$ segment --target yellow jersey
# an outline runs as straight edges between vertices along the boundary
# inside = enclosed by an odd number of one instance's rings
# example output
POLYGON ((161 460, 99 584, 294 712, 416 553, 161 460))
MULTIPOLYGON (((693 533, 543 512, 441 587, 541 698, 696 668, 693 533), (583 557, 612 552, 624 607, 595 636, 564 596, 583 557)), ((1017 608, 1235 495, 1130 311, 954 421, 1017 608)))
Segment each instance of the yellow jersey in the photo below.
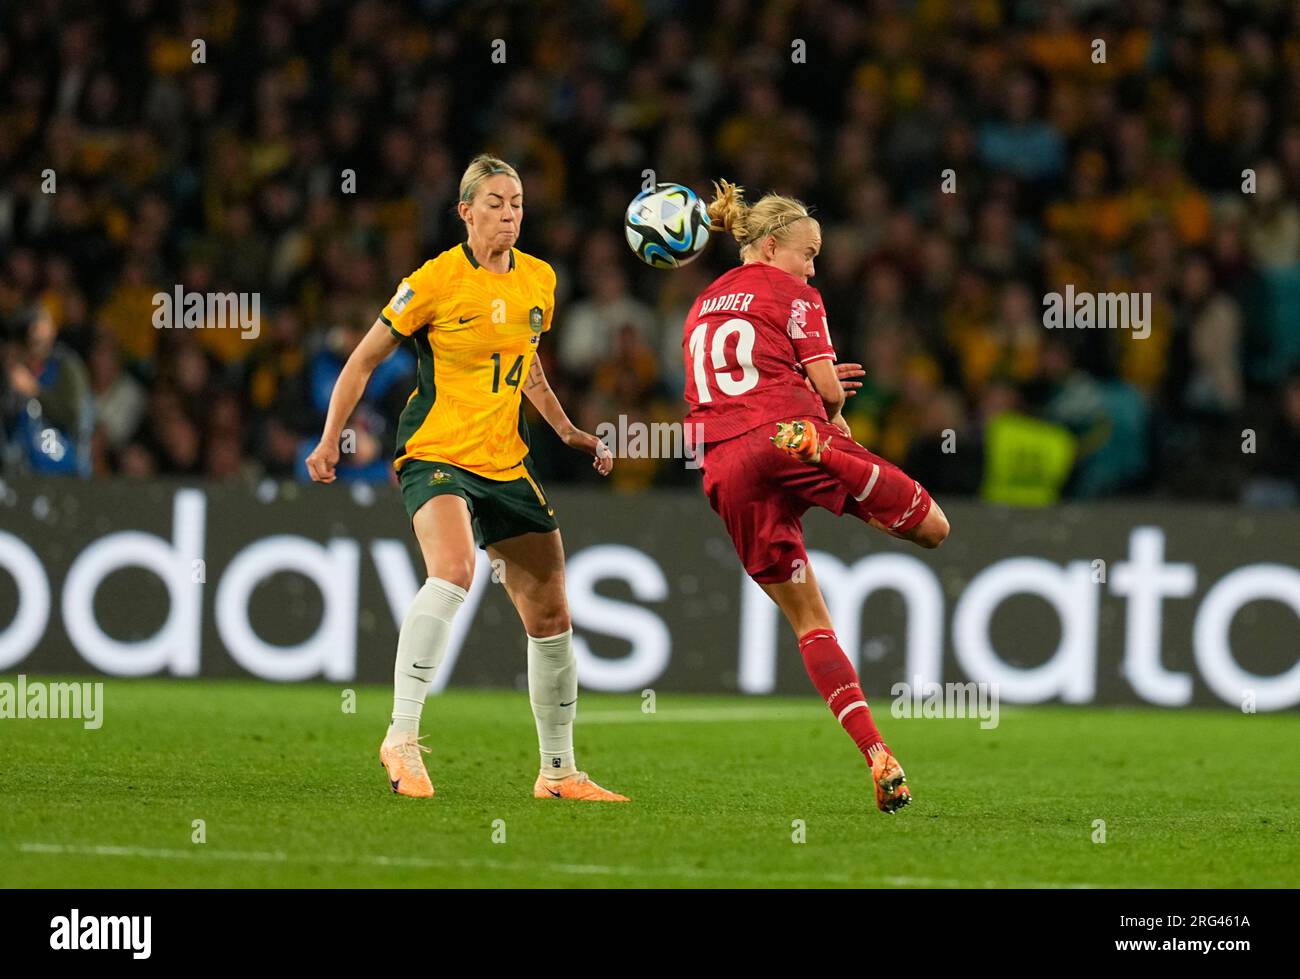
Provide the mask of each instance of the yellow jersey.
POLYGON ((526 476, 523 460, 528 453, 527 428, 522 414, 521 387, 528 375, 541 334, 550 329, 554 312, 555 272, 548 263, 511 248, 508 272, 496 273, 480 267, 466 243, 445 251, 405 278, 379 317, 397 338, 414 340, 418 357, 417 383, 399 419, 394 464, 398 471, 411 458, 448 463, 493 480, 512 480, 526 476))

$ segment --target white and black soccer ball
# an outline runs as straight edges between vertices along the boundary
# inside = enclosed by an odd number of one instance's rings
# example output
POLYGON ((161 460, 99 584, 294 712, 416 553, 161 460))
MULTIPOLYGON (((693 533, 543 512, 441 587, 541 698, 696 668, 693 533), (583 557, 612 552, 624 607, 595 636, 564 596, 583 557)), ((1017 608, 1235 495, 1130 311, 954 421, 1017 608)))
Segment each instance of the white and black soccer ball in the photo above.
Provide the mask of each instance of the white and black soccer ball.
POLYGON ((640 260, 655 268, 676 268, 693 261, 702 251, 708 240, 710 222, 705 204, 693 190, 677 183, 658 183, 654 189, 638 194, 628 206, 625 217, 625 234, 628 244, 640 260))

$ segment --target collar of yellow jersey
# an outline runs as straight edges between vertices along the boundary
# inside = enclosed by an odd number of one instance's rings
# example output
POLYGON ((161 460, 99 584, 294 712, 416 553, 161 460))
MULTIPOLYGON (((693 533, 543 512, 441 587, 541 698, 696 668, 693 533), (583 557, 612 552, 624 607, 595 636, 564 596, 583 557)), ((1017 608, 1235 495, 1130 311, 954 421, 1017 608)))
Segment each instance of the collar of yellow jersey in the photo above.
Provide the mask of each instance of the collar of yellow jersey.
MULTIPOLYGON (((463 242, 461 246, 463 253, 473 268, 478 269, 480 265, 475 258, 467 242, 463 242)), ((513 247, 509 252, 509 267, 508 271, 513 271, 515 268, 515 256, 513 247)))

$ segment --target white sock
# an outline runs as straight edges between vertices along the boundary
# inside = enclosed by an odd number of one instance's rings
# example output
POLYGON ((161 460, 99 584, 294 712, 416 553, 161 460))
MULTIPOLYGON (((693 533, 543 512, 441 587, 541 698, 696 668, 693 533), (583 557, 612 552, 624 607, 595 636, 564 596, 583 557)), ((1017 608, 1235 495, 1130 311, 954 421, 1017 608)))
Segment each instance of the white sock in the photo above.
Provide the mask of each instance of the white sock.
POLYGON ((528 672, 530 699, 538 733, 542 774, 554 780, 576 773, 573 744, 573 724, 576 713, 577 687, 576 663, 571 644, 572 628, 561 634, 545 638, 528 637, 528 672))
POLYGON ((421 714, 431 681, 443 659, 451 630, 451 621, 467 594, 466 590, 446 580, 429 577, 416 595, 405 617, 399 633, 394 674, 394 704, 388 740, 418 733, 421 714))

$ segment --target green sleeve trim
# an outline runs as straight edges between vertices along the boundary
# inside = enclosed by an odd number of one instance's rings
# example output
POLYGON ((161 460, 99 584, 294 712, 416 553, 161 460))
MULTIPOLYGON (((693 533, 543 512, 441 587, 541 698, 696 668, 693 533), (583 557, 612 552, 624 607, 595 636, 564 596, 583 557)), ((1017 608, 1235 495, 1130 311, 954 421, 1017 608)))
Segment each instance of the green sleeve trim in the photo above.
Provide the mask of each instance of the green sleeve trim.
POLYGON ((390 320, 381 312, 379 315, 379 320, 389 327, 389 329, 393 336, 400 340, 410 339, 409 336, 398 331, 390 320))

